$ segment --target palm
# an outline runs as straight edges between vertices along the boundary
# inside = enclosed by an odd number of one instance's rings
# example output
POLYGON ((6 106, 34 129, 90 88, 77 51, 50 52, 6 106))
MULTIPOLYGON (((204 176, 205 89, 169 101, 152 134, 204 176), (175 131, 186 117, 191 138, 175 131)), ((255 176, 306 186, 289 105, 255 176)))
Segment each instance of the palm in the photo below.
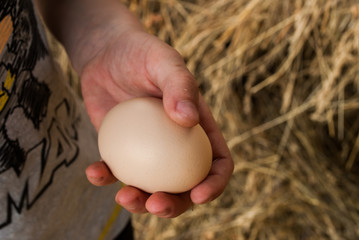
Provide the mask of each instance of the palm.
POLYGON ((145 38, 139 38, 135 41, 128 41, 124 47, 120 41, 108 46, 87 65, 84 70, 82 76, 82 91, 85 104, 91 119, 97 130, 106 113, 115 105, 120 102, 134 97, 143 96, 147 96, 162 97, 162 91, 156 86, 157 82, 151 79, 151 74, 156 75, 155 71, 149 72, 152 68, 153 63, 146 60, 156 58, 156 48, 163 46, 163 43, 151 36, 145 38), (141 48, 137 48, 134 46, 141 46, 141 48))

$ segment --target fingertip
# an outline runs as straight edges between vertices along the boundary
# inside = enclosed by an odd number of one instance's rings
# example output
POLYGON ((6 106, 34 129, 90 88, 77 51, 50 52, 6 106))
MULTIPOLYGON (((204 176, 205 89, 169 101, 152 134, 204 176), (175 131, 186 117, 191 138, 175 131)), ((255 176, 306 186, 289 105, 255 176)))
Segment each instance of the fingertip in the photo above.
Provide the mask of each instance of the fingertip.
POLYGON ((199 114, 197 106, 192 101, 188 100, 182 100, 178 102, 177 102, 175 110, 176 114, 177 121, 182 125, 186 127, 192 127, 198 123, 199 121, 199 114))
POLYGON ((86 176, 90 183, 91 183, 97 186, 100 186, 103 181, 103 173, 102 175, 101 171, 102 170, 98 171, 101 167, 99 166, 99 162, 95 162, 86 168, 85 172, 86 176))
POLYGON ((118 192, 115 197, 116 202, 121 205, 127 208, 130 208, 131 203, 136 203, 137 201, 137 197, 138 193, 136 189, 132 189, 131 187, 125 186, 118 191, 118 192))
POLYGON ((210 174, 204 181, 193 189, 192 188, 191 194, 190 196, 193 203, 198 204, 204 204, 212 201, 220 196, 223 192, 225 188, 228 181, 225 177, 225 175, 217 174, 210 174))
POLYGON ((191 192, 190 196, 193 203, 196 204, 204 204, 209 202, 216 198, 213 196, 212 189, 207 185, 199 185, 198 187, 194 188, 191 192))
POLYGON ((149 196, 149 194, 143 192, 136 188, 129 186, 125 186, 117 193, 115 198, 116 202, 125 208, 129 211, 133 213, 146 213, 147 211, 145 207, 145 203, 147 199, 149 196))
POLYGON ((173 218, 178 216, 185 212, 192 204, 190 197, 188 192, 179 194, 172 194, 161 192, 156 192, 150 196, 146 203, 146 209, 151 213, 159 217, 164 218, 173 218))
POLYGON ((85 172, 86 176, 89 182, 96 186, 102 186, 110 184, 116 182, 117 180, 112 174, 105 163, 101 161, 96 161, 98 162, 95 162, 86 168, 85 172))
POLYGON ((161 192, 157 192, 157 193, 151 195, 149 199, 147 201, 145 206, 148 211, 149 212, 155 215, 162 217, 164 217, 171 213, 172 210, 166 194, 161 192))
POLYGON ((196 81, 190 73, 186 68, 180 68, 181 72, 180 70, 174 71, 176 77, 175 77, 168 81, 164 81, 163 86, 159 86, 163 92, 163 99, 164 107, 166 111, 170 118, 180 125, 186 127, 192 127, 199 123, 200 118, 199 109, 199 90, 196 81))

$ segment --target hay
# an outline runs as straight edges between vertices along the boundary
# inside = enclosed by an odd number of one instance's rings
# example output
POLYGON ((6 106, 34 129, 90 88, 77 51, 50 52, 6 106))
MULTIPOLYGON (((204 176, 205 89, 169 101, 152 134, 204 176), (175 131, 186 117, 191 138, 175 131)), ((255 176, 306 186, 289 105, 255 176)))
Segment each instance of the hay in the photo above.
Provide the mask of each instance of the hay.
POLYGON ((291 1, 235 0, 166 0, 129 0, 124 2, 142 19, 148 30, 175 47, 185 58, 188 66, 199 82, 200 88, 227 140, 235 162, 235 171, 227 189, 221 197, 210 204, 199 206, 175 219, 162 219, 149 215, 135 215, 133 221, 138 239, 319 239, 359 239, 359 119, 359 74, 359 3, 355 0, 295 0, 291 1))

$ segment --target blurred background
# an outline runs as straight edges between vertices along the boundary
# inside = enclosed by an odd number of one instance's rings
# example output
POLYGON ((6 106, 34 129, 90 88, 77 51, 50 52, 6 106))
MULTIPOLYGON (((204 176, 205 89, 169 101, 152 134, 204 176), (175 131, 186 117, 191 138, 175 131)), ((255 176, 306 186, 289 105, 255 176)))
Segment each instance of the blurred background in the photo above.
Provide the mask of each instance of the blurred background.
MULTIPOLYGON (((162 219, 149 215, 134 215, 133 222, 138 240, 186 239, 190 240, 265 239, 311 239, 352 240, 359 239, 359 0, 353 0, 121 0, 141 19, 148 31, 173 46, 183 55, 190 70, 194 74, 232 153, 235 164, 235 168, 231 181, 222 196, 210 204, 196 206, 176 219, 162 219)), ((78 82, 72 81, 73 86, 78 89, 78 82)), ((69 65, 65 60, 62 64, 65 68, 69 65)))

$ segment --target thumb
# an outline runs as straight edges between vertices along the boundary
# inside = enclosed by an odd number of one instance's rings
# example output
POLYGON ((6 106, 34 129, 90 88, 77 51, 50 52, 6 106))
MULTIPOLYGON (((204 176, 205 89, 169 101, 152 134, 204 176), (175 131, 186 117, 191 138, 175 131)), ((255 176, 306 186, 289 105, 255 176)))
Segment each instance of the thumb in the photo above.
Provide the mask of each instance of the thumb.
POLYGON ((199 123, 198 101, 199 97, 199 93, 197 85, 194 79, 190 74, 190 73, 183 70, 183 72, 177 74, 164 83, 164 86, 161 88, 163 92, 163 102, 165 110, 169 117, 180 125, 187 127, 191 127, 199 123))
POLYGON ((181 57, 179 53, 165 43, 161 51, 156 52, 156 61, 151 61, 151 63, 147 70, 154 83, 160 88, 163 94, 163 100, 164 108, 168 116, 174 121, 180 125, 186 127, 191 127, 199 123, 199 113, 198 109, 199 103, 199 93, 198 86, 193 76, 187 68, 182 57, 181 57))

